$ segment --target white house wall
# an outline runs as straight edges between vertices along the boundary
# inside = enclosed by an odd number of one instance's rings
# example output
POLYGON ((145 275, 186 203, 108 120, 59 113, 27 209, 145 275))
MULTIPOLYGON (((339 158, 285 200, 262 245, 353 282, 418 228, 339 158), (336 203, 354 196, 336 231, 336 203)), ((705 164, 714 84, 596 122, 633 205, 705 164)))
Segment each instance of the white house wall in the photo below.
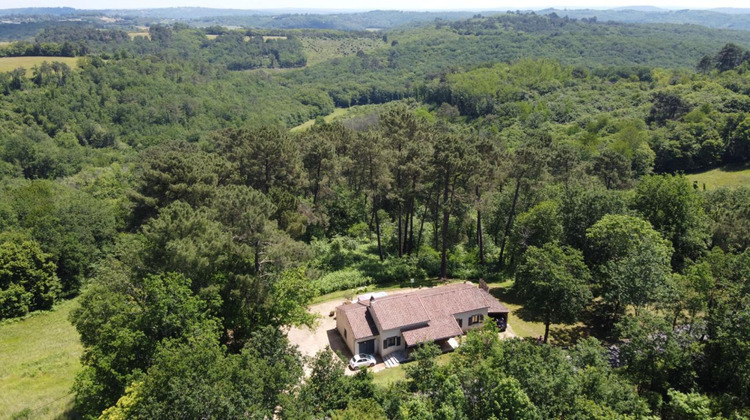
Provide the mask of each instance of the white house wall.
POLYGON ((337 311, 336 318, 337 325, 337 329, 341 337, 345 342, 352 354, 356 354, 354 346, 355 344, 353 333, 349 324, 345 319, 346 319, 339 310, 337 311))
POLYGON ((381 357, 385 357, 391 353, 400 350, 405 350, 406 348, 404 340, 401 334, 401 328, 382 331, 381 332, 376 343, 376 351, 380 350, 381 357), (401 345, 395 346, 391 346, 386 349, 383 349, 383 343, 386 339, 393 337, 400 337, 401 345))
POLYGON ((482 315, 484 320, 486 320, 488 316, 488 312, 487 308, 482 308, 477 310, 456 314, 454 314, 454 318, 458 321, 460 319, 462 320, 461 324, 461 328, 464 333, 472 329, 480 327, 484 324, 480 323, 469 326, 469 321, 472 316, 477 315, 482 315))

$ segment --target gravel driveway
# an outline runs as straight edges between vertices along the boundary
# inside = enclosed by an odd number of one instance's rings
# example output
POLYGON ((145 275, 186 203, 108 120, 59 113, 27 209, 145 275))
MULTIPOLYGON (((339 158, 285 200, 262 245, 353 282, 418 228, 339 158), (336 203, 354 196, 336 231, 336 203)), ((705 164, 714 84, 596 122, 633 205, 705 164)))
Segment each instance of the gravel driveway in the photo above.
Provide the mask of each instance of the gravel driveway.
POLYGON ((289 340, 293 345, 297 345, 301 353, 306 356, 315 356, 319 351, 323 350, 326 346, 330 346, 333 351, 341 351, 348 359, 352 356, 336 329, 336 322, 335 317, 328 315, 338 306, 344 303, 345 299, 338 299, 336 300, 322 303, 310 306, 308 310, 312 313, 319 315, 318 323, 314 329, 309 329, 305 327, 292 327, 287 334, 289 340))

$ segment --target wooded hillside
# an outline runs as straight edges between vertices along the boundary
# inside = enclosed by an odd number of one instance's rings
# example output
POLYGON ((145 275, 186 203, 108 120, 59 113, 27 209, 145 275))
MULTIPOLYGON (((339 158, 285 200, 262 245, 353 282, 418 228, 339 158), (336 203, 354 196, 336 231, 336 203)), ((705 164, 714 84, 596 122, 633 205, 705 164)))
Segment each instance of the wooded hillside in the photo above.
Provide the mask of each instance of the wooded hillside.
POLYGON ((16 318, 79 295, 70 317, 83 345, 82 367, 75 377, 75 414, 85 418, 352 418, 519 419, 562 418, 742 418, 750 416, 750 278, 750 187, 708 188, 683 174, 725 167, 744 169, 750 160, 750 33, 685 26, 618 24, 511 13, 369 33, 305 30, 198 29, 182 24, 150 26, 148 38, 113 29, 68 26, 44 28, 33 41, 0 46, 0 56, 49 56, 49 61, 0 74, 0 318, 16 318), (543 340, 499 340, 492 326, 471 333, 448 362, 436 363, 437 348, 422 346, 406 369, 406 380, 384 387, 373 384, 371 372, 345 377, 340 359, 328 350, 307 361, 286 339, 287 328, 316 322, 306 308, 316 296, 368 285, 434 284, 446 279, 484 280, 495 285, 491 292, 520 306, 514 316, 545 325, 543 340), (79 56, 76 68, 54 60, 58 56, 79 56), (314 119, 311 127, 290 132, 290 128, 314 119), (328 119, 336 108, 353 107, 328 119))

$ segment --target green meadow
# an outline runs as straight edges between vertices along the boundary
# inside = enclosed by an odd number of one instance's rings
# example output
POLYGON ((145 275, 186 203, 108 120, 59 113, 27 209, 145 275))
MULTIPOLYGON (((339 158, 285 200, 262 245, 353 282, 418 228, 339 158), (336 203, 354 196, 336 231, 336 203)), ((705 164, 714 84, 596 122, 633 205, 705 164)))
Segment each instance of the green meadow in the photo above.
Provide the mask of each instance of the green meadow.
POLYGON ((0 323, 0 391, 0 418, 54 419, 67 417, 73 405, 73 396, 71 389, 75 375, 80 368, 80 360, 82 349, 77 332, 68 320, 69 313, 77 304, 77 300, 63 301, 51 311, 35 313, 21 320, 0 323))

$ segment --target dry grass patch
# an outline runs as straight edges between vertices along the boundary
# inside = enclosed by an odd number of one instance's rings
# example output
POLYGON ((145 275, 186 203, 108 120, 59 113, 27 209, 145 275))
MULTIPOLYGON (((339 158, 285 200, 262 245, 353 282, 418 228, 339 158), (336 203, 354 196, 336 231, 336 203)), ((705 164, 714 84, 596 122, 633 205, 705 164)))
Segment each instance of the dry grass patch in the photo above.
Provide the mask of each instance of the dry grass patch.
POLYGON ((0 72, 7 72, 12 71, 18 68, 23 68, 30 71, 34 66, 40 65, 45 61, 49 63, 56 62, 61 62, 66 64, 74 70, 77 66, 78 57, 4 57, 0 59, 0 72))
POLYGON ((150 33, 147 31, 143 32, 129 32, 128 35, 129 36, 131 40, 136 38, 137 37, 143 37, 149 39, 150 39, 150 33))

